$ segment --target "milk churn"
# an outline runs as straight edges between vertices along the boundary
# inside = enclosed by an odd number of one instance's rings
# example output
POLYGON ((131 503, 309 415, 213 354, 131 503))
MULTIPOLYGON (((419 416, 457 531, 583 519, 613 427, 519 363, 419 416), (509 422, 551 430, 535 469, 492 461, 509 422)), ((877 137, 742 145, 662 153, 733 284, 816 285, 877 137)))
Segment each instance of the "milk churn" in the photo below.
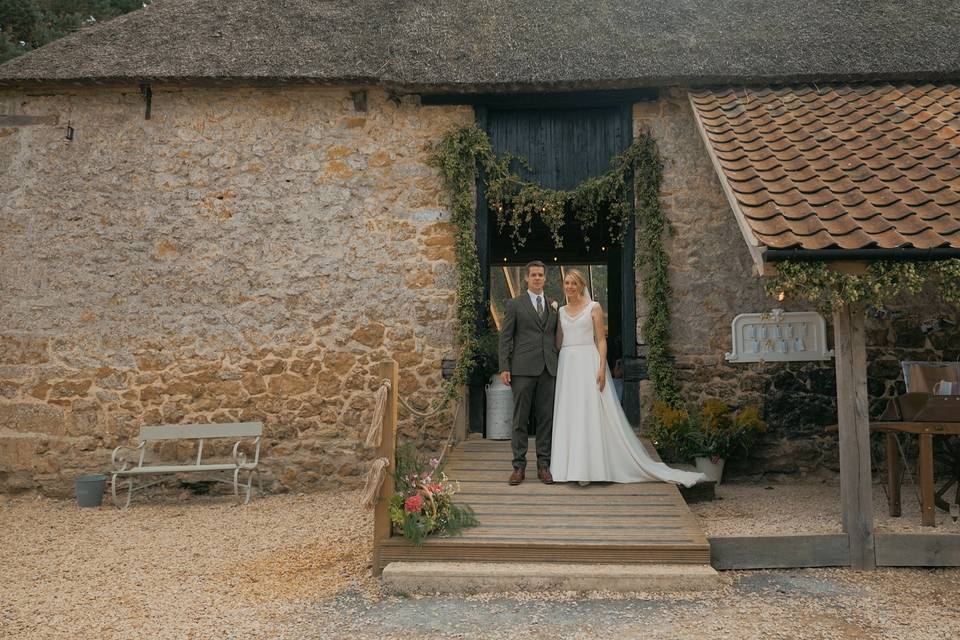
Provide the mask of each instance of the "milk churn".
POLYGON ((510 439, 512 435, 513 411, 513 400, 511 387, 504 384, 498 374, 491 376, 491 382, 486 387, 486 438, 491 439, 510 439))

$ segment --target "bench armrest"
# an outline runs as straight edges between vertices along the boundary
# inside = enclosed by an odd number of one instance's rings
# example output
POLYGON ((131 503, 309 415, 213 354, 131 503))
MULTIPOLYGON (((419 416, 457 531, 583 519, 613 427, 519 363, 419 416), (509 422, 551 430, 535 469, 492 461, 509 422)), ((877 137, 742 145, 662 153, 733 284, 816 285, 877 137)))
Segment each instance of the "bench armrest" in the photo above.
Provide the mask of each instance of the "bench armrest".
POLYGON ((135 449, 120 445, 114 449, 111 456, 111 464, 115 467, 113 471, 117 472, 127 470, 133 459, 127 457, 127 454, 143 449, 146 443, 141 441, 135 449))
MULTIPOLYGON (((234 462, 237 466, 242 466, 247 463, 246 454, 247 453, 239 451, 239 446, 241 445, 241 441, 237 441, 234 446, 232 451, 232 455, 234 462)), ((260 442, 261 438, 259 436, 254 439, 255 449, 255 454, 252 462, 253 466, 257 466, 259 458, 260 442)))

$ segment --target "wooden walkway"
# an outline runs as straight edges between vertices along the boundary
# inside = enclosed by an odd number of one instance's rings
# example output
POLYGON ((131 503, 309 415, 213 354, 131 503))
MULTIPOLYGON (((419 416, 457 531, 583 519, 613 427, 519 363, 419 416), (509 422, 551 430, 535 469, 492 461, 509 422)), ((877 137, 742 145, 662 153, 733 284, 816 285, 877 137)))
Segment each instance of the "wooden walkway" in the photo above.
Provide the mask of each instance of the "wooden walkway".
POLYGON ((635 564, 710 564, 710 548, 706 537, 675 486, 661 483, 622 484, 595 483, 583 488, 574 483, 543 484, 537 479, 533 441, 530 442, 526 480, 519 486, 508 486, 512 458, 509 441, 471 439, 458 445, 450 454, 446 469, 448 475, 461 483, 458 502, 472 506, 481 525, 465 530, 462 536, 429 539, 419 551, 401 537, 392 537, 383 541, 380 555, 382 566, 394 561, 480 561, 635 564))

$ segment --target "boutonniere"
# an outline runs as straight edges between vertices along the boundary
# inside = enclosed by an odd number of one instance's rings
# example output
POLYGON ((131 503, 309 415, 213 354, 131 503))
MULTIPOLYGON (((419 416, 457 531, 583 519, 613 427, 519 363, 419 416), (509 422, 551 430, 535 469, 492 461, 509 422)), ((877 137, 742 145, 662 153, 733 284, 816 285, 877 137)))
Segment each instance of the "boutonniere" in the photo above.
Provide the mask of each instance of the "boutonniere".
POLYGON ((558 303, 555 299, 554 301, 552 301, 550 305, 553 309, 555 311, 557 311, 559 307, 558 303))

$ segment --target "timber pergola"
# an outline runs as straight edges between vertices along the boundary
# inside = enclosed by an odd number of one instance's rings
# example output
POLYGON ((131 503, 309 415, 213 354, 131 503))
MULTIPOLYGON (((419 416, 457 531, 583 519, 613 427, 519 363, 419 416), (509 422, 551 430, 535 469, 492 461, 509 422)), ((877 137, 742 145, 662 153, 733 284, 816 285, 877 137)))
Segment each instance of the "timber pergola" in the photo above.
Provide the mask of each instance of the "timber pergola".
MULTIPOLYGON (((820 261, 842 271, 859 272, 874 260, 932 260, 960 258, 960 89, 953 85, 840 85, 711 89, 690 93, 690 104, 706 147, 759 274, 772 275, 781 260, 820 261)), ((869 570, 878 565, 960 565, 960 536, 874 534, 864 305, 842 305, 833 312, 835 347, 843 536, 804 536, 711 542, 722 568, 848 565, 869 570)))

